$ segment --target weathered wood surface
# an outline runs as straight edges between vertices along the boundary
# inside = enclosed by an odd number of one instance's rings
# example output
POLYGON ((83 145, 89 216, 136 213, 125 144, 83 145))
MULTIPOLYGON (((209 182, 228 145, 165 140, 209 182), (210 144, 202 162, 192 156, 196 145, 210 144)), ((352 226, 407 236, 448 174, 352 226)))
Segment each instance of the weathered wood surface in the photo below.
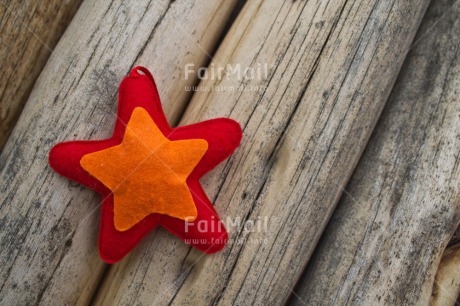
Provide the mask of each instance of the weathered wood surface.
POLYGON ((195 84, 196 78, 185 79, 183 69, 188 62, 199 66, 205 64, 227 20, 235 1, 129 1, 86 0, 82 4, 39 78, 19 120, 0 157, 0 225, 0 302, 7 305, 42 305, 85 304, 91 297, 105 266, 98 256, 97 239, 100 197, 91 191, 60 177, 49 168, 47 160, 49 149, 57 142, 76 139, 100 139, 110 135, 115 121, 117 87, 123 77, 134 64, 141 64, 151 69, 155 75, 168 116, 174 122, 190 98, 183 86, 195 84))
POLYGON ((218 304, 280 304, 288 298, 312 251, 364 148, 391 89, 429 1, 268 1, 248 1, 218 50, 214 60, 216 66, 239 65, 243 68, 269 63, 268 75, 240 80, 235 77, 207 80, 200 84, 203 90, 194 95, 181 122, 183 124, 220 116, 229 116, 239 121, 245 130, 242 145, 231 158, 202 180, 221 217, 244 221, 268 218, 268 228, 257 231, 245 231, 243 227, 229 227, 232 242, 220 253, 206 256, 180 242, 170 234, 160 230, 151 235, 125 260, 111 267, 95 300, 97 305, 218 304), (245 85, 247 91, 225 92, 225 87, 245 85), (251 86, 265 88, 256 92, 251 86))
POLYGON ((13 1, 1 0, 0 5, 0 64, 1 68, 0 73, 0 150, 1 150, 23 107, 38 76, 62 34, 80 5, 81 0, 74 0, 64 1, 60 0, 42 1, 13 1))
POLYGON ((329 305, 346 304, 371 305, 381 304, 392 305, 423 305, 429 303, 435 275, 441 255, 460 220, 459 166, 460 134, 460 1, 437 0, 432 3, 420 29, 416 43, 409 54, 392 94, 366 150, 314 254, 303 277, 293 304, 329 305))

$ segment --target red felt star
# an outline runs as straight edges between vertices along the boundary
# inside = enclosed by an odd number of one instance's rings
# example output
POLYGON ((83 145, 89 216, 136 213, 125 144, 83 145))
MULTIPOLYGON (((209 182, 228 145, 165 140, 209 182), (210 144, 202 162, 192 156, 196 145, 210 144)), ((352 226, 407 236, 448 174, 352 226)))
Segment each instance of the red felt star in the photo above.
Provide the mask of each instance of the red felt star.
MULTIPOLYGON (((242 136, 241 128, 236 121, 226 118, 221 118, 205 121, 195 124, 174 128, 170 127, 162 109, 160 99, 153 78, 147 69, 143 67, 135 67, 120 85, 118 110, 117 119, 112 138, 96 141, 75 141, 59 143, 50 150, 49 161, 52 168, 61 175, 78 182, 102 194, 102 209, 99 239, 99 250, 101 258, 110 264, 120 260, 128 253, 152 230, 159 225, 165 228, 189 244, 206 253, 213 253, 223 249, 228 239, 228 234, 212 204, 206 195, 199 181, 201 177, 220 163, 232 153, 240 143, 242 136), (82 168, 81 163, 82 157, 86 155, 120 145, 124 137, 127 125, 135 108, 145 109, 164 136, 171 141, 182 140, 202 139, 207 142, 208 148, 199 162, 187 178, 186 183, 188 187, 197 211, 196 220, 188 223, 184 220, 163 214, 155 213, 150 214, 127 230, 121 232, 115 228, 114 219, 114 192, 82 168)), ((149 190, 135 190, 141 193, 149 190)))

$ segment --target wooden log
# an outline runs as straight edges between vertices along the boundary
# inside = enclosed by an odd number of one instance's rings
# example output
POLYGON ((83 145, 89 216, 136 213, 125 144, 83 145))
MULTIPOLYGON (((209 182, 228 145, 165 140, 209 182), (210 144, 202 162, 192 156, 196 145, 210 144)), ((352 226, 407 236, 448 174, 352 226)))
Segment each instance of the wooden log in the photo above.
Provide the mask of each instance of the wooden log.
POLYGON ((227 220, 231 242, 222 252, 207 256, 187 246, 162 230, 152 235, 126 259, 111 268, 95 300, 97 305, 130 304, 150 305, 155 304, 192 305, 225 304, 280 304, 287 298, 301 273, 365 145, 385 102, 424 12, 428 1, 293 1, 249 1, 241 12, 214 58, 214 67, 225 67, 231 75, 202 81, 182 120, 183 124, 220 116, 229 116, 239 121, 245 130, 242 145, 231 158, 202 181, 222 218, 239 224, 231 226, 227 220), (268 73, 240 79, 234 69, 256 68, 268 64, 268 73), (252 222, 260 224, 255 230, 249 230, 252 222))
POLYGON ((57 0, 49 1, 9 1, 0 3, 0 15, 2 16, 0 24, 0 42, 2 46, 0 50, 0 62, 2 68, 0 72, 0 152, 3 147, 26 101, 39 74, 52 52, 59 39, 80 5, 81 0, 71 0, 67 1, 57 0))
POLYGON ((140 1, 132 1, 128 4, 122 1, 85 0, 39 78, 19 120, 0 157, 0 222, 2 230, 0 234, 0 302, 10 305, 46 305, 85 304, 89 301, 106 266, 98 256, 97 241, 100 197, 93 192, 57 175, 48 166, 48 152, 53 145, 64 140, 105 138, 111 134, 115 120, 117 88, 120 82, 133 65, 142 64, 154 72, 163 102, 170 120, 174 122, 190 98, 184 87, 196 83, 197 77, 184 78, 184 67, 189 63, 200 66, 206 63, 233 8, 235 1, 140 1))
POLYGON ((429 303, 435 274, 444 248, 458 225, 460 218, 460 200, 459 196, 460 102, 459 96, 460 74, 460 1, 440 0, 432 3, 417 37, 415 45, 409 54, 392 94, 366 150, 331 220, 299 285, 293 304, 302 305, 330 304, 389 305, 424 305, 429 303))

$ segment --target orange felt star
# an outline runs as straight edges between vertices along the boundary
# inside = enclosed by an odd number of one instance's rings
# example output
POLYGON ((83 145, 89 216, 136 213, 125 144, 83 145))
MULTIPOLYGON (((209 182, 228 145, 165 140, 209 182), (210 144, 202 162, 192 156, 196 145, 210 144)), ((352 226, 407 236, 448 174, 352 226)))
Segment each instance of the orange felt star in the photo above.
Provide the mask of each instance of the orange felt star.
POLYGON ((80 165, 89 173, 100 181, 113 192, 114 200, 114 224, 116 229, 120 231, 126 231, 152 213, 157 213, 171 216, 182 220, 193 221, 197 216, 197 210, 188 186, 186 180, 208 149, 208 143, 202 139, 177 140, 172 141, 165 137, 145 109, 138 107, 135 108, 127 125, 122 143, 116 146, 85 155, 80 159, 80 165))

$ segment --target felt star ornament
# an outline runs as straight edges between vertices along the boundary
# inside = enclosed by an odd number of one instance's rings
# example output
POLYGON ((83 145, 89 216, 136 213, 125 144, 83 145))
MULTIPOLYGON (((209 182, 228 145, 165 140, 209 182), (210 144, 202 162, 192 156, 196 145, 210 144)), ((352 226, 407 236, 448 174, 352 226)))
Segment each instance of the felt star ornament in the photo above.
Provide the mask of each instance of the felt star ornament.
POLYGON ((229 156, 240 143, 242 136, 241 128, 236 121, 226 118, 213 119, 195 124, 174 128, 170 127, 164 114, 153 78, 145 67, 135 67, 120 85, 117 119, 112 137, 104 140, 90 141, 74 141, 59 143, 51 149, 49 157, 50 166, 61 175, 78 182, 102 194, 102 208, 99 238, 99 250, 101 258, 109 263, 117 262, 133 249, 149 232, 158 226, 162 226, 189 244, 206 253, 213 253, 222 249, 229 238, 224 226, 213 206, 201 186, 199 179, 229 156))

